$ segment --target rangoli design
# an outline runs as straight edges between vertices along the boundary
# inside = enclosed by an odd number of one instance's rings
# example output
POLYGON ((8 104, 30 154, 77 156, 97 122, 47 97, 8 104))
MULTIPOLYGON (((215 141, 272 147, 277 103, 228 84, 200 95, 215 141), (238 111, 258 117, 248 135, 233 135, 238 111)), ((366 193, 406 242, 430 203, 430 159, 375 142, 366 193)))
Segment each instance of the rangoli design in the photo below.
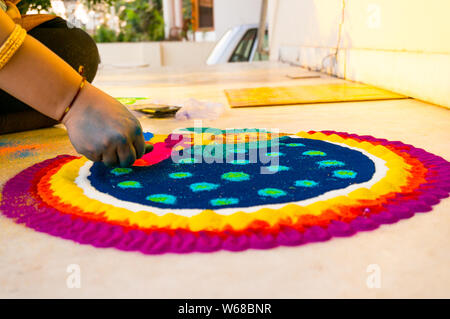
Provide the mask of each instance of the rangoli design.
POLYGON ((98 247, 110 247, 149 254, 165 253, 210 252, 222 249, 236 251, 252 248, 263 249, 279 246, 294 246, 376 229, 383 224, 394 223, 420 212, 427 212, 443 198, 448 197, 450 189, 450 163, 442 158, 401 142, 330 131, 281 134, 255 129, 224 130, 190 128, 168 135, 145 134, 146 141, 154 146, 153 151, 137 161, 131 168, 107 167, 101 163, 93 163, 82 157, 63 155, 37 164, 21 172, 5 184, 0 208, 3 214, 38 231, 98 247))

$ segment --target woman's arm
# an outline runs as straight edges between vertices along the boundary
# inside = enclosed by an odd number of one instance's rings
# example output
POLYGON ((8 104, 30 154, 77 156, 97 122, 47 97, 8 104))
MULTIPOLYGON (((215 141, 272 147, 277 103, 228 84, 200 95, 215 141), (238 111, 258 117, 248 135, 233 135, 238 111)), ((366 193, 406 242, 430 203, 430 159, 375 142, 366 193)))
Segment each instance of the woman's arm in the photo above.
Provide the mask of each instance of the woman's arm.
MULTIPOLYGON (((8 63, 0 71, 0 88, 42 113, 54 119, 59 120, 63 114, 64 110, 70 103, 77 90, 82 78, 73 68, 38 41, 27 35, 25 41, 8 63)), ((0 9, 0 43, 4 43, 13 30, 15 25, 14 23, 4 11, 0 9)))
MULTIPOLYGON (((126 167, 143 155, 145 145, 140 124, 136 118, 121 104, 105 93, 91 85, 87 82, 63 120, 73 145, 78 152, 95 161, 102 161, 109 165, 121 164, 126 167)), ((59 120, 77 92, 82 78, 71 66, 34 38, 27 35, 25 41, 10 60, 0 71, 0 88, 42 113, 54 119, 59 120)), ((0 45, 7 39, 15 27, 14 23, 4 11, 0 10, 0 45)))

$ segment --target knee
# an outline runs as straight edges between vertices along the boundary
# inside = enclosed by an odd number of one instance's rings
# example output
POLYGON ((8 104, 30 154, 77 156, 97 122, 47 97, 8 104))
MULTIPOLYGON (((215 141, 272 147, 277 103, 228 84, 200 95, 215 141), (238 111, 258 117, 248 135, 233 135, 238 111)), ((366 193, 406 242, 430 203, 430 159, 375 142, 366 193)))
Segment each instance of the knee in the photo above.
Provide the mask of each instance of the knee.
POLYGON ((49 27, 45 26, 35 28, 28 33, 34 37, 45 45, 51 50, 64 60, 76 70, 82 65, 85 70, 85 75, 88 81, 92 82, 96 74, 100 60, 98 49, 95 42, 92 37, 80 28, 70 27, 69 28, 66 23, 64 28, 59 25, 57 27, 49 27))
POLYGON ((92 82, 97 72, 100 61, 99 51, 95 42, 92 37, 83 30, 78 28, 72 28, 74 29, 69 29, 71 38, 73 42, 70 43, 68 50, 71 52, 67 54, 72 57, 73 64, 69 63, 77 71, 81 64, 84 68, 84 75, 89 82, 92 82), (76 55, 75 57, 74 52, 76 55))

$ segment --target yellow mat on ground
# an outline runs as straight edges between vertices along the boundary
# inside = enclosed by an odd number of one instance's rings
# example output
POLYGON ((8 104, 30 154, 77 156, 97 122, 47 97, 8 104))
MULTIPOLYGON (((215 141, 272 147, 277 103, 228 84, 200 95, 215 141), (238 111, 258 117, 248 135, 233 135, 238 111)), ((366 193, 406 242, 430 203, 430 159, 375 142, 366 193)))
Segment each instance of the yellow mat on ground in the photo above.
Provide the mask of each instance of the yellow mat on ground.
POLYGON ((395 93, 371 86, 358 83, 343 83, 341 84, 323 84, 295 86, 271 87, 263 87, 225 90, 228 101, 231 107, 265 106, 299 104, 333 102, 360 101, 408 98, 406 96, 395 93))

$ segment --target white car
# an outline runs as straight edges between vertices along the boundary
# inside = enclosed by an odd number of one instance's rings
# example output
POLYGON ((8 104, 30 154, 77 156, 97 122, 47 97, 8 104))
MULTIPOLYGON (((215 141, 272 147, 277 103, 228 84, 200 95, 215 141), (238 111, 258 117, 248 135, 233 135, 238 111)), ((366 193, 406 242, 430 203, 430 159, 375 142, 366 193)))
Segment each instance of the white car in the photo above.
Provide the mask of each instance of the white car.
MULTIPOLYGON (((229 29, 217 43, 207 60, 207 64, 211 65, 232 62, 247 62, 268 60, 268 54, 260 54, 257 52, 258 36, 258 24, 247 24, 245 25, 240 25, 229 29)), ((268 35, 266 29, 264 40, 264 48, 266 48, 268 44, 268 35)))

